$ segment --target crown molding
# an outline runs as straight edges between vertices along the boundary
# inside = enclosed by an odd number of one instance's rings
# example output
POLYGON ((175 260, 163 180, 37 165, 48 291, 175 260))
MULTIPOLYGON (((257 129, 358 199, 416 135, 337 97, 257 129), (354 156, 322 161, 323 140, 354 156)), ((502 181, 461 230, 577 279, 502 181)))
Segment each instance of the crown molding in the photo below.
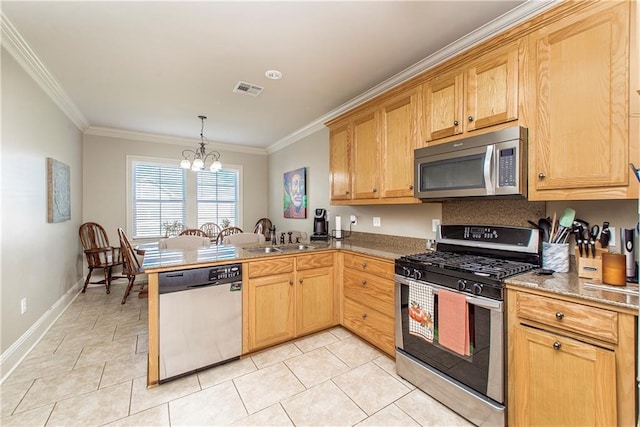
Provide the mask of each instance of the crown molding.
POLYGON ((29 45, 22 37, 5 14, 0 11, 1 43, 5 48, 44 91, 81 132, 89 126, 89 122, 66 93, 29 45))
MULTIPOLYGON (((89 135, 128 140, 142 142, 159 143, 184 146, 199 144, 201 139, 172 137, 170 136, 111 128, 94 126, 90 126, 84 131, 84 135, 89 135)), ((268 154, 266 150, 262 148, 251 147, 247 146, 210 142, 208 146, 217 150, 229 152, 237 152, 246 154, 263 155, 268 154)))
POLYGON ((379 95, 419 74, 432 68, 501 32, 506 30, 560 3, 562 0, 530 0, 466 35, 422 60, 398 73, 308 124, 267 147, 268 154, 276 152, 325 127, 325 123, 379 95))

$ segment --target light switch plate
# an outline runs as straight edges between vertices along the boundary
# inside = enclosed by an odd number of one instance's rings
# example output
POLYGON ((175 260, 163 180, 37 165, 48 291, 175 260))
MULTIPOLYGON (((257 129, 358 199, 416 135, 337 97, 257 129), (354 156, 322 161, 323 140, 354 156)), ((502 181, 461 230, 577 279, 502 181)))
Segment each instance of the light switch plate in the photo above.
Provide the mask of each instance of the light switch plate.
POLYGON ((379 217, 373 217, 373 226, 376 227, 380 227, 381 225, 381 218, 379 217))
POLYGON ((437 229, 441 222, 440 223, 440 219, 432 219, 432 230, 433 232, 437 232, 437 229))

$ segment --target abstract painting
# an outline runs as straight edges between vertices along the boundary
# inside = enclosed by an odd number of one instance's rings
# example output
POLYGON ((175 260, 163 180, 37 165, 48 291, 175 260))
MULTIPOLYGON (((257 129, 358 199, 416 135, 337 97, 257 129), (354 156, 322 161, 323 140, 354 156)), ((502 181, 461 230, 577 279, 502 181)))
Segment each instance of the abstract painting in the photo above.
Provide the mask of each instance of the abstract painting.
POLYGON ((47 174, 48 208, 48 222, 53 223, 66 221, 71 219, 70 194, 70 167, 67 165, 52 158, 47 158, 47 174))

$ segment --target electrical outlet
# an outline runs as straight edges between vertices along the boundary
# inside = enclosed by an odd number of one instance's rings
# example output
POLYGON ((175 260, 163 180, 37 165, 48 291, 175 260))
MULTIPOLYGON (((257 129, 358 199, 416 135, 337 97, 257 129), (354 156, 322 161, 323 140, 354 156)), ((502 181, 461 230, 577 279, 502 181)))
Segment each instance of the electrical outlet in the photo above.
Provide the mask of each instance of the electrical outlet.
POLYGON ((356 225, 357 225, 357 219, 356 215, 350 215, 350 220, 351 224, 356 225))
POLYGON ((379 217, 373 217, 373 226, 376 227, 380 227, 381 225, 381 218, 379 217))
POLYGON ((441 222, 440 223, 440 219, 432 219, 432 230, 433 232, 437 232, 437 229, 441 222))
POLYGON ((610 227, 612 226, 609 227, 610 233, 609 246, 617 246, 617 231, 615 227, 610 227))
POLYGON ((22 298, 21 301, 21 314, 24 314, 27 310, 27 298, 22 298))

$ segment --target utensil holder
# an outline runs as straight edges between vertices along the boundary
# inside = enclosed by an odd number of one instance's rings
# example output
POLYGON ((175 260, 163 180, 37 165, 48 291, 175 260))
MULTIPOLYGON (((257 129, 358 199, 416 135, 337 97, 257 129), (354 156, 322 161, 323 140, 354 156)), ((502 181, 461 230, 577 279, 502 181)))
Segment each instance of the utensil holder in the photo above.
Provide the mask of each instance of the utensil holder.
POLYGON ((543 242, 542 247, 542 267, 545 269, 549 269, 561 273, 565 273, 569 271, 569 243, 553 243, 543 242))

